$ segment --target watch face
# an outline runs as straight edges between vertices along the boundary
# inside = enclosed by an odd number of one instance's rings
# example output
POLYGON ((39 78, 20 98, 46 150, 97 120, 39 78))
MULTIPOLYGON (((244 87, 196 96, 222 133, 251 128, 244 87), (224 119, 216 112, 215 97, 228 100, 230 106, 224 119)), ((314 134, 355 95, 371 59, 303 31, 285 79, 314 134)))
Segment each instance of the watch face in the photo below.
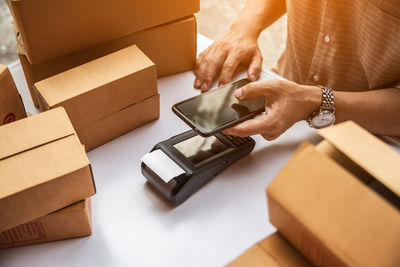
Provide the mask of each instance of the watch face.
POLYGON ((325 110, 320 113, 320 114, 313 118, 311 122, 313 127, 317 129, 320 129, 329 126, 333 125, 333 124, 335 121, 335 116, 332 112, 328 110, 325 110))

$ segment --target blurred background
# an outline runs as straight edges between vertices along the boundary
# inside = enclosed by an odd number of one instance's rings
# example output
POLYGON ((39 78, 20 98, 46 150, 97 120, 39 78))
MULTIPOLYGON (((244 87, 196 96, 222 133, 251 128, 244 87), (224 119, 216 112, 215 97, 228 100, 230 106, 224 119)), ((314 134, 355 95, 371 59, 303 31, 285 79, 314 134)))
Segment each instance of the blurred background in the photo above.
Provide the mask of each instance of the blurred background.
MULTIPOLYGON (((214 40, 222 36, 229 31, 230 26, 237 16, 243 7, 246 0, 200 0, 201 6, 201 11, 196 15, 198 23, 198 32, 214 40)), ((261 34, 259 41, 260 47, 264 58, 263 65, 264 68, 270 68, 275 64, 285 46, 286 36, 286 16, 284 16, 261 34)), ((12 18, 5 0, 0 0, 0 63, 6 65, 11 63, 18 59, 12 24, 12 18)))

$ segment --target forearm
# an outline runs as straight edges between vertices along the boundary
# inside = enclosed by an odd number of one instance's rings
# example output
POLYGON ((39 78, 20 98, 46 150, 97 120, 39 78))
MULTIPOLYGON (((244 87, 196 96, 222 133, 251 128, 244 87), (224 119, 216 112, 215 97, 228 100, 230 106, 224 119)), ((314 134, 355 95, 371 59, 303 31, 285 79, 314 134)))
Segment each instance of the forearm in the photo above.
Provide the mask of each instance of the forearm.
POLYGON ((235 22, 233 24, 230 31, 240 32, 245 35, 252 38, 258 38, 260 32, 272 24, 286 12, 286 0, 248 0, 245 5, 245 6, 235 22))
MULTIPOLYGON (((396 136, 400 136, 400 89, 390 88, 385 89, 357 92, 334 91, 336 114, 336 123, 352 120, 372 133, 396 136)), ((306 119, 314 111, 318 110, 321 104, 321 89, 316 86, 298 85, 291 90, 294 98, 299 100, 298 106, 299 108, 297 113, 301 114, 301 119, 306 119)))
POLYGON ((389 89, 374 90, 363 92, 349 92, 335 91, 336 118, 338 123, 349 120, 353 120, 354 121, 371 132, 377 134, 383 134, 387 135, 400 136, 400 89, 391 88, 389 89))

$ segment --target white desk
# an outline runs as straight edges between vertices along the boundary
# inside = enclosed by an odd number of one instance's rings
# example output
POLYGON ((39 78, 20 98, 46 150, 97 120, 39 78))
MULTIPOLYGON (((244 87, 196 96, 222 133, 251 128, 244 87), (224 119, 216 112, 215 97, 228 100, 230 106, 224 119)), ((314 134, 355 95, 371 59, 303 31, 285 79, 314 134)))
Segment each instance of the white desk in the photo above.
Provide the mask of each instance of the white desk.
MULTIPOLYGON (((0 266, 190 266, 221 266, 232 260, 254 243, 275 231, 274 227, 269 223, 266 201, 265 188, 282 167, 299 144, 305 139, 315 144, 319 139, 314 130, 308 128, 305 122, 298 123, 275 141, 269 142, 258 136, 254 136, 257 144, 252 154, 244 158, 219 175, 181 205, 173 209, 148 185, 140 170, 140 157, 146 153, 158 142, 189 129, 190 128, 171 112, 171 106, 175 103, 200 93, 192 87, 194 76, 191 71, 159 79, 158 84, 161 97, 161 114, 160 119, 135 130, 88 153, 93 169, 98 193, 92 198, 93 235, 89 237, 4 250, 0 251, 0 266)), ((37 113, 30 98, 20 65, 16 63, 10 67, 27 109, 31 113, 37 113)), ((200 51, 209 45, 211 41, 199 35, 198 42, 200 51)), ((262 79, 277 77, 272 72, 264 71, 262 79)))

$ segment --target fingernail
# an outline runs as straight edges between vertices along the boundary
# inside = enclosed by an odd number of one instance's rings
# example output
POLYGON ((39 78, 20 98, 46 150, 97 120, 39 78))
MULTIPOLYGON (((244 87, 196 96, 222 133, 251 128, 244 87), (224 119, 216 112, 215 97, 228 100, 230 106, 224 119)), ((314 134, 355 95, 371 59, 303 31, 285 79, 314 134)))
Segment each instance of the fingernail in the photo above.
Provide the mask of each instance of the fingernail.
POLYGON ((201 85, 201 90, 204 92, 208 90, 208 87, 206 82, 203 82, 201 85))
POLYGON ((194 85, 196 87, 200 87, 201 83, 200 79, 196 78, 194 85))
POLYGON ((242 88, 237 89, 234 93, 234 96, 239 99, 241 99, 243 95, 242 88))
POLYGON ((257 78, 256 74, 252 73, 251 75, 250 73, 250 80, 255 81, 257 80, 257 78))

